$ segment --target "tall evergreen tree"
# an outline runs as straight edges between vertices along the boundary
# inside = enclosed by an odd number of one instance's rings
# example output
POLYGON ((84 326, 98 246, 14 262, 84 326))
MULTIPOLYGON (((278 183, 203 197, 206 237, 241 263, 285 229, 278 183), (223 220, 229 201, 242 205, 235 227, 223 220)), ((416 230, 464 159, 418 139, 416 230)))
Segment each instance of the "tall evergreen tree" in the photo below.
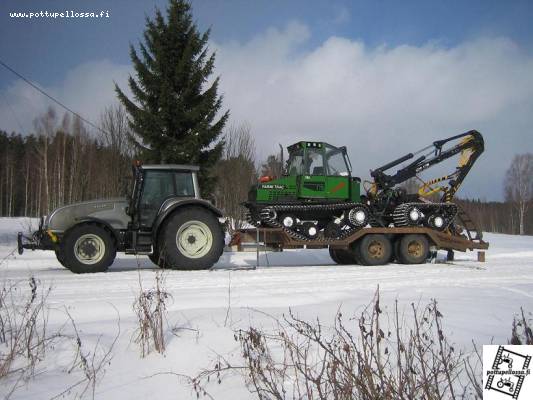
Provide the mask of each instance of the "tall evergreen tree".
POLYGON ((130 100, 116 84, 116 92, 129 114, 131 127, 136 136, 132 139, 146 162, 196 164, 201 168, 199 178, 203 194, 213 193, 214 179, 211 169, 220 158, 223 147, 220 135, 229 115, 228 110, 215 122, 222 105, 222 97, 217 94, 219 80, 217 76, 211 83, 207 81, 214 70, 215 53, 208 54, 207 44, 210 32, 200 33, 192 18, 190 3, 184 0, 170 0, 166 20, 158 9, 153 20, 147 17, 143 43, 139 43, 140 57, 134 47, 130 46, 130 54, 136 73, 136 79, 130 76, 129 85, 135 100, 130 100))

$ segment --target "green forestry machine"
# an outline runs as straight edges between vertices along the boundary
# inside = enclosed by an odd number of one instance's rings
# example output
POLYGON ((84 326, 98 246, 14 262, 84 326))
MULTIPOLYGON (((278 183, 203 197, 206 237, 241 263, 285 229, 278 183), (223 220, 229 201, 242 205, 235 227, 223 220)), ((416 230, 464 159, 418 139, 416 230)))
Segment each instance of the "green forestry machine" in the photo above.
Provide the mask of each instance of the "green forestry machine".
POLYGON ((247 220, 254 226, 281 228, 292 237, 299 240, 325 239, 330 240, 342 240, 365 226, 378 227, 401 227, 416 226, 457 233, 462 229, 455 224, 458 208, 452 201, 456 193, 472 166, 484 149, 484 139, 478 131, 472 130, 461 134, 437 141, 417 152, 408 154, 371 171, 372 181, 361 183, 360 178, 352 176, 351 164, 345 147, 336 147, 323 142, 301 141, 288 147, 289 156, 283 175, 279 177, 264 176, 249 190, 248 201, 243 204, 248 209, 247 220), (417 176, 423 171, 455 155, 459 155, 459 161, 453 173, 424 182, 417 176), (408 193, 402 184, 413 178, 421 182, 416 193, 408 193), (415 159, 392 173, 386 172, 414 158, 415 159), (362 195, 361 185, 365 191, 362 195))

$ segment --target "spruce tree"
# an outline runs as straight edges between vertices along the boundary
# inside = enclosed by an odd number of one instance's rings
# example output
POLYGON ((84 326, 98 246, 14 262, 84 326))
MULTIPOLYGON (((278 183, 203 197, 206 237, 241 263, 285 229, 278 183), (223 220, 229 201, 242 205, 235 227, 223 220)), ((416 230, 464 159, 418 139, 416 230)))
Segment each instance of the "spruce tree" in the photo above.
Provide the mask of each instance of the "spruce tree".
POLYGON ((157 8, 154 19, 146 18, 146 28, 144 32, 144 42, 139 43, 139 56, 134 46, 130 46, 130 54, 136 74, 136 79, 129 77, 129 84, 134 100, 129 99, 116 84, 115 88, 119 98, 128 112, 131 127, 135 135, 132 139, 144 161, 155 163, 195 164, 200 166, 199 180, 203 195, 213 192, 215 180, 212 173, 212 168, 221 156, 223 145, 220 135, 229 115, 229 111, 225 111, 216 121, 222 106, 222 97, 217 94, 219 80, 217 76, 210 84, 208 80, 214 69, 215 53, 210 53, 207 46, 210 30, 201 34, 192 19, 190 3, 183 0, 170 0, 166 20, 157 8))

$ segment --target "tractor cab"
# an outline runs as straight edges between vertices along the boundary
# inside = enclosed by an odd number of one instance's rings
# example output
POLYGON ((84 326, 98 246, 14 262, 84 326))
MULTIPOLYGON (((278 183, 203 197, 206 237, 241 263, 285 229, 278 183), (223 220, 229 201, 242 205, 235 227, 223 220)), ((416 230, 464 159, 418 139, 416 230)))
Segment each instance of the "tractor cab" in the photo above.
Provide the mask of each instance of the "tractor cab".
POLYGON ((142 229, 150 229, 164 204, 168 200, 192 198, 200 199, 200 195, 198 186, 197 173, 199 169, 197 166, 187 165, 170 165, 140 165, 134 167, 134 186, 130 200, 129 212, 132 217, 134 222, 142 229))
POLYGON ((323 142, 307 142, 301 141, 288 147, 289 157, 286 167, 285 175, 292 176, 308 175, 327 176, 351 176, 351 165, 346 151, 346 147, 336 147, 323 142))

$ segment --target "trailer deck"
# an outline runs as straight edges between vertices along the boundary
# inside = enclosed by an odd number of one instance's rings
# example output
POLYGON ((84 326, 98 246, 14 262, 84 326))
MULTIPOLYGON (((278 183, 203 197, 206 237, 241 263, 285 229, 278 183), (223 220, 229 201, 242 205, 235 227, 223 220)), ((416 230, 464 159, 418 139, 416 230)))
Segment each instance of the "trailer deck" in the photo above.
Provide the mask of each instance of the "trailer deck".
POLYGON ((452 250, 464 252, 468 250, 487 250, 490 244, 482 240, 482 238, 473 238, 466 235, 454 235, 447 233, 424 227, 370 227, 361 229, 346 237, 340 240, 335 240, 324 238, 319 238, 312 240, 299 240, 292 237, 285 231, 281 228, 262 228, 242 229, 237 231, 234 235, 230 244, 238 246, 238 250, 242 250, 243 244, 260 242, 272 250, 276 250, 300 248, 329 248, 346 249, 353 243, 360 239, 364 236, 370 234, 383 234, 394 237, 395 236, 409 234, 422 234, 427 236, 431 241, 433 246, 438 249, 447 250, 452 250))

